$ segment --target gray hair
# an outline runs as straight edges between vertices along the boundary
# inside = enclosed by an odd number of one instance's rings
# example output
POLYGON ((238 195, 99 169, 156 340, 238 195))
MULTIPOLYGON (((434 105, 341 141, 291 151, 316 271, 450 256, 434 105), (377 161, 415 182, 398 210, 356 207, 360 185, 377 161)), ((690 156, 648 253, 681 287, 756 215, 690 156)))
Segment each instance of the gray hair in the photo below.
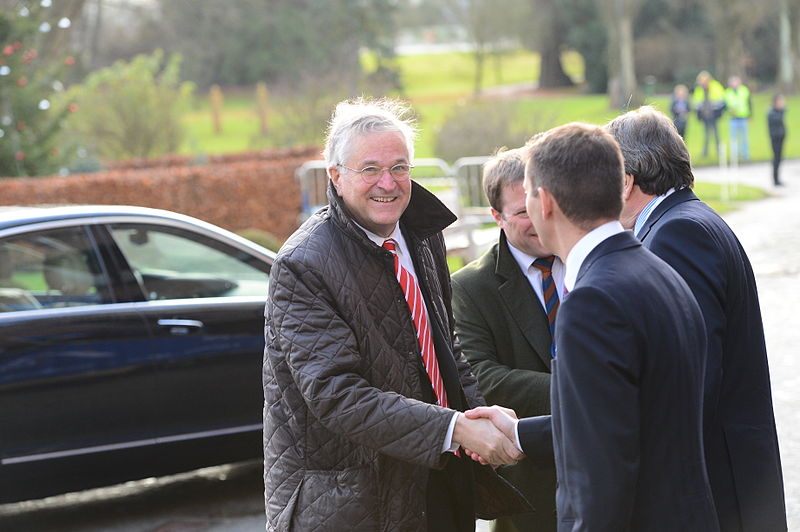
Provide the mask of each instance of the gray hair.
POLYGON ((402 134, 406 142, 409 158, 409 162, 413 162, 414 150, 414 143, 417 133, 414 119, 406 116, 410 114, 410 107, 407 103, 386 98, 372 100, 364 98, 341 101, 336 107, 329 123, 323 155, 328 166, 343 164, 349 156, 352 143, 357 136, 368 133, 382 131, 396 131, 402 134))
POLYGON ((672 188, 692 187, 694 181, 689 153, 683 140, 678 133, 671 119, 651 106, 644 106, 620 116, 608 123, 604 129, 613 135, 619 144, 625 161, 625 173, 634 177, 634 182, 645 193, 651 195, 662 195, 672 188))
POLYGON ((504 188, 518 182, 522 182, 524 178, 526 148, 508 149, 504 147, 498 150, 483 166, 483 188, 491 207, 498 212, 502 212, 502 192, 504 188))

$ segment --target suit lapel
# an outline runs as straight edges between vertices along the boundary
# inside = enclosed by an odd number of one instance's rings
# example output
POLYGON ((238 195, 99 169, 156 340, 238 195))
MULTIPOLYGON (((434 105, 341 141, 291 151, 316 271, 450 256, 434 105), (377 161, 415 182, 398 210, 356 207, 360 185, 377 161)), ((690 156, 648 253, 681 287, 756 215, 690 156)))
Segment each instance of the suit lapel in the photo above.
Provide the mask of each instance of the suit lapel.
POLYGON ((510 252, 503 231, 497 247, 497 263, 495 271, 496 275, 505 280, 498 287, 500 298, 507 307, 517 326, 527 341, 549 369, 551 363, 550 348, 551 340, 547 318, 539 301, 532 289, 527 278, 510 252))
POLYGON ((640 241, 644 241, 654 225, 658 222, 661 217, 665 214, 673 207, 683 202, 695 200, 699 201, 699 199, 689 187, 676 191, 664 199, 651 214, 640 231, 636 236, 640 241))

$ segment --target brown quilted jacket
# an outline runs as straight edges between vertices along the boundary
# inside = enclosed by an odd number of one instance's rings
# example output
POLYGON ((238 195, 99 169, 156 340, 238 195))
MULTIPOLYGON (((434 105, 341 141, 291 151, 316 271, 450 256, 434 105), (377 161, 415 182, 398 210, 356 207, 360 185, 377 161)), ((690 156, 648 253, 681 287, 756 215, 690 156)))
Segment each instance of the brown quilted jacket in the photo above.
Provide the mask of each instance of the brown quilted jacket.
MULTIPOLYGON (((441 468, 451 456, 440 453, 454 411, 424 402, 419 377, 420 356, 409 312, 402 291, 394 281, 392 256, 372 242, 355 226, 332 188, 328 190, 330 205, 307 220, 282 247, 272 268, 266 318, 263 376, 265 400, 264 417, 265 495, 268 530, 425 531, 426 486, 430 468, 441 468)), ((417 274, 430 292, 429 313, 452 336, 451 294, 441 230, 455 220, 454 215, 427 191, 414 182, 411 201, 400 222, 408 243, 418 258, 417 274)), ((473 406, 483 403, 469 367, 453 338, 452 345, 461 379, 463 403, 473 406)), ((475 487, 478 500, 487 494, 503 498, 504 488, 493 484, 497 478, 489 468, 476 467, 478 478, 488 477, 489 485, 475 487)), ((513 492, 501 501, 478 512, 488 518, 507 509, 501 503, 519 503, 513 492)))

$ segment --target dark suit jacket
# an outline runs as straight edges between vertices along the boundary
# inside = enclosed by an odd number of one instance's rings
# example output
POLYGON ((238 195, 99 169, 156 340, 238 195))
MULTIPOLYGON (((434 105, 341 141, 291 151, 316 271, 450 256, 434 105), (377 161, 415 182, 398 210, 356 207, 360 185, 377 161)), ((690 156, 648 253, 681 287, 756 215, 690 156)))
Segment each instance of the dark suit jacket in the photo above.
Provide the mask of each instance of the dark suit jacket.
POLYGON ((722 531, 768 532, 787 529, 782 475, 772 403, 768 365, 758 296, 753 272, 745 251, 727 224, 688 188, 672 193, 655 209, 638 235, 644 245, 669 264, 683 277, 696 297, 704 316, 708 340, 708 357, 705 382, 705 447, 709 477, 722 531))
MULTIPOLYGON (((470 362, 481 392, 489 404, 498 404, 514 409, 519 417, 536 416, 550 413, 549 389, 550 383, 551 338, 546 315, 535 293, 509 250, 504 233, 501 229, 499 242, 479 258, 452 275, 454 326, 464 354, 470 362)), ((555 468, 550 454, 548 467, 536 467, 532 461, 524 460, 516 465, 498 469, 501 475, 521 490, 533 505, 537 512, 497 520, 493 526, 496 531, 555 530, 555 468)))
MULTIPOLYGON (((580 270, 574 288, 561 304, 556 325, 557 352, 552 364, 552 428, 559 485, 557 495, 559 530, 624 531, 688 531, 707 532, 717 530, 717 521, 705 471, 701 418, 705 336, 700 309, 686 284, 675 271, 640 245, 631 232, 624 232, 604 240, 587 257, 580 270)), ((519 432, 524 451, 535 459, 537 438, 531 436, 531 426, 546 424, 547 417, 521 421, 519 432)))

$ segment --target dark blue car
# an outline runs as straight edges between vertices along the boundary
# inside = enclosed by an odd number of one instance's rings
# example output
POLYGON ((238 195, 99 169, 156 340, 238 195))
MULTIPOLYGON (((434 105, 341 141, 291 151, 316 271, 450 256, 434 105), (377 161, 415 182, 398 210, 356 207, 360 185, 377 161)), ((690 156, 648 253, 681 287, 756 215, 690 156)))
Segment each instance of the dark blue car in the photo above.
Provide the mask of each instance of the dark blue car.
POLYGON ((273 253, 232 233, 190 217, 159 210, 119 206, 66 206, 62 207, 0 207, 0 502, 10 502, 253 458, 261 456, 262 407, 261 364, 263 345, 263 311, 273 253))

